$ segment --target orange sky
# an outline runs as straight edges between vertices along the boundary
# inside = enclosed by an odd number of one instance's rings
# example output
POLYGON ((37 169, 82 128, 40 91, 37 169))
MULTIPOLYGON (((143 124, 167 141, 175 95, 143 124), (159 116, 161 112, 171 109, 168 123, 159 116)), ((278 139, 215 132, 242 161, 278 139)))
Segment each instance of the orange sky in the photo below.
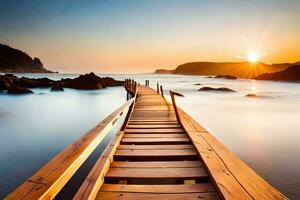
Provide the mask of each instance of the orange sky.
POLYGON ((98 1, 91 3, 83 3, 71 4, 67 2, 59 4, 51 3, 41 3, 33 0, 25 5, 19 5, 17 10, 15 5, 10 5, 9 0, 0 10, 0 24, 4 31, 0 31, 0 38, 2 42, 23 50, 29 54, 40 58, 48 69, 63 72, 87 72, 91 71, 120 73, 125 72, 151 72, 158 68, 165 68, 170 69, 186 62, 199 61, 245 61, 249 52, 258 52, 263 62, 270 63, 293 62, 300 61, 300 15, 298 10, 300 3, 296 1, 280 1, 275 0, 251 1, 167 1, 151 3, 153 1, 118 1, 114 2, 98 1))

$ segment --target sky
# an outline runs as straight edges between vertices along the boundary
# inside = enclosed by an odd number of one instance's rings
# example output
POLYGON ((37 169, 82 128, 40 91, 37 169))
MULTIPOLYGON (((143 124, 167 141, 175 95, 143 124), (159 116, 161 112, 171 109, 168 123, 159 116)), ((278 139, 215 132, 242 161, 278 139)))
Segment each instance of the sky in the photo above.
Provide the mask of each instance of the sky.
POLYGON ((158 68, 172 69, 181 64, 194 61, 238 62, 247 60, 247 55, 254 52, 259 54, 261 61, 267 63, 300 62, 300 1, 294 0, 185 0, 53 0, 0 0, 0 42, 25 51, 32 57, 39 57, 47 69, 63 72, 85 72, 120 73, 151 72, 158 68))

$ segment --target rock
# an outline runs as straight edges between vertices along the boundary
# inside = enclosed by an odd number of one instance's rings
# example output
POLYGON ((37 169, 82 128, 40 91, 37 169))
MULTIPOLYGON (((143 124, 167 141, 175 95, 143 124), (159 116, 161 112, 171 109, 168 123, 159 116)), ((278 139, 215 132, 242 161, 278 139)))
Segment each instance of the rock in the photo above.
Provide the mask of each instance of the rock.
POLYGON ((7 74, 5 75, 0 75, 0 90, 7 90, 11 85, 14 80, 18 78, 17 77, 11 74, 7 74))
POLYGON ((225 87, 216 88, 208 87, 203 87, 198 90, 199 91, 210 91, 225 92, 237 92, 233 90, 225 87))
POLYGON ((203 84, 197 83, 195 84, 194 85, 198 86, 203 84))
POLYGON ((102 81, 100 77, 97 76, 93 73, 89 73, 91 74, 80 75, 79 77, 72 79, 62 79, 61 82, 64 87, 72 88, 77 89, 89 89, 87 90, 93 89, 97 89, 104 88, 105 86, 102 81))
POLYGON ((245 97, 249 97, 254 98, 258 96, 255 94, 248 94, 246 95, 245 96, 245 97))
POLYGON ((118 81, 110 77, 106 77, 102 78, 102 84, 106 87, 119 86, 123 86, 124 82, 122 81, 118 81))
POLYGON ((9 94, 28 94, 33 93, 31 90, 25 87, 17 86, 18 85, 14 85, 10 86, 10 87, 7 92, 9 94))
POLYGON ((108 77, 101 78, 92 73, 89 74, 81 75, 78 77, 73 79, 67 78, 69 79, 63 79, 56 81, 46 78, 36 78, 38 79, 24 77, 20 78, 12 74, 0 75, 0 90, 8 90, 12 86, 18 86, 22 88, 27 88, 48 87, 52 87, 51 91, 63 91, 63 87, 78 89, 88 89, 86 90, 94 89, 98 89, 106 87, 121 86, 125 83, 122 81, 118 81, 112 78, 108 77))
POLYGON ((207 78, 214 78, 211 76, 206 76, 208 77, 204 77, 207 78))
POLYGON ((51 92, 64 91, 64 88, 60 85, 55 85, 51 88, 51 92))
POLYGON ((300 81, 300 65, 294 65, 282 71, 273 73, 266 73, 259 76, 254 79, 258 80, 265 80, 282 81, 300 81))
POLYGON ((232 75, 218 75, 213 78, 217 78, 230 79, 236 79, 238 78, 232 75))
POLYGON ((42 63, 39 58, 35 58, 33 59, 26 53, 22 51, 3 44, 0 44, 0 72, 5 72, 12 73, 16 72, 37 73, 51 73, 51 71, 49 71, 44 68, 42 63))
POLYGON ((15 80, 17 81, 13 83, 20 86, 31 88, 42 87, 49 87, 55 82, 47 78, 38 78, 38 79, 22 77, 22 78, 15 80))

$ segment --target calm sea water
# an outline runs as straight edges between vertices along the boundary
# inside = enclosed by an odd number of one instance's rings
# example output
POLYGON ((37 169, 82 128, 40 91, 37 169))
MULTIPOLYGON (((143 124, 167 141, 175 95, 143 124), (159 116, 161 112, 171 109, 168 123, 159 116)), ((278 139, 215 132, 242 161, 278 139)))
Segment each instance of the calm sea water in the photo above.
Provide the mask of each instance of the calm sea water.
MULTIPOLYGON (((118 79, 133 78, 143 84, 145 79, 150 79, 150 86, 156 89, 156 80, 163 85, 166 95, 170 89, 183 93, 185 97, 177 97, 177 104, 196 119, 208 130, 238 156, 275 187, 292 199, 300 198, 300 171, 300 160, 297 156, 300 152, 300 84, 279 82, 242 80, 211 79, 199 76, 161 75, 144 74, 132 75, 100 74, 100 76, 110 76, 118 79), (226 93, 204 92, 197 91, 201 86, 227 87, 238 91, 234 93, 226 93), (253 99, 244 96, 250 93, 254 93, 259 96, 253 99), (197 83, 203 84, 199 86, 193 85, 197 83)), ((61 93, 50 93, 48 89, 34 89, 35 94, 16 96, 0 94, 0 199, 29 177, 55 155, 99 122, 106 116, 125 102, 126 93, 122 87, 115 87, 91 91, 84 91, 68 89, 61 93)), ((26 74, 27 77, 47 77, 58 80, 62 77, 73 77, 78 75, 48 74, 26 74)))

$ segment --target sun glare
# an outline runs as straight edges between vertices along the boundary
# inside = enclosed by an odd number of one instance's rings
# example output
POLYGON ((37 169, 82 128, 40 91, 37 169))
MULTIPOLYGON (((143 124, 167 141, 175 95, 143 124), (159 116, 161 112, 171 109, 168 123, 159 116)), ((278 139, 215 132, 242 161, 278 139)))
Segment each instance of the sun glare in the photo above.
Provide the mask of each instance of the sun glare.
POLYGON ((250 52, 248 55, 248 61, 252 63, 254 63, 258 62, 259 58, 259 57, 258 53, 254 52, 250 52))

